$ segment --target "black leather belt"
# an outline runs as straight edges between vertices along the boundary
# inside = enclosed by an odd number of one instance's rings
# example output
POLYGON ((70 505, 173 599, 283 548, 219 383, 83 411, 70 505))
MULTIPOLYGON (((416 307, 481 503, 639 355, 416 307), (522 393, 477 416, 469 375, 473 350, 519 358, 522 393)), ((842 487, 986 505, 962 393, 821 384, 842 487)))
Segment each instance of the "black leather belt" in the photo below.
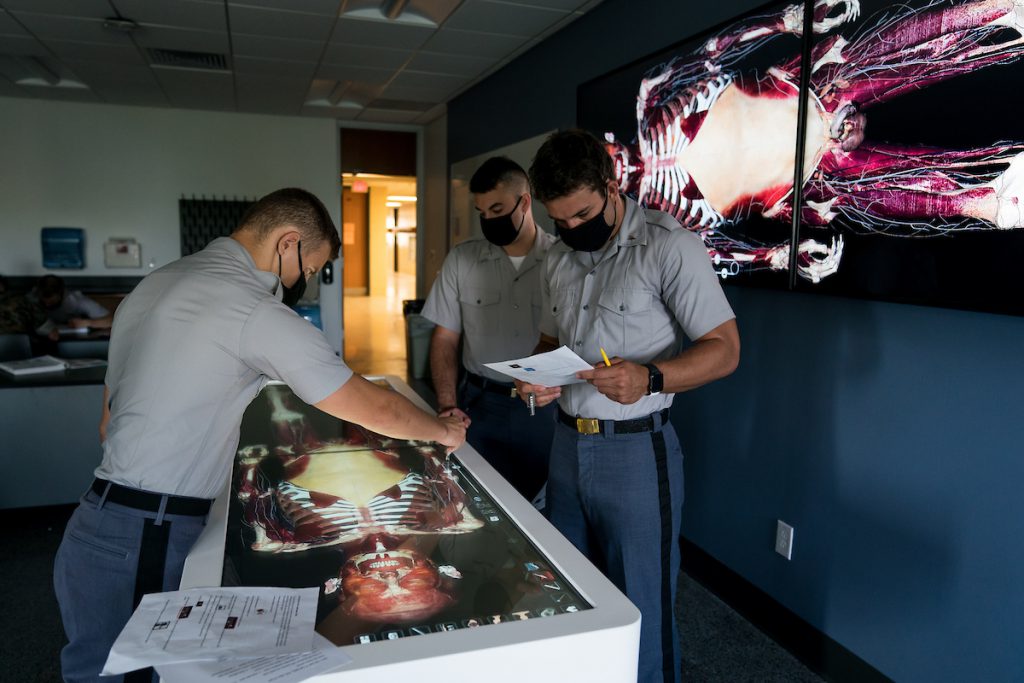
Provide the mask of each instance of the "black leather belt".
POLYGON ((212 504, 211 500, 150 492, 126 487, 101 479, 95 478, 90 489, 99 496, 103 496, 106 490, 106 501, 135 509, 153 512, 159 512, 162 499, 166 498, 165 514, 192 516, 202 516, 207 514, 212 504))
POLYGON ((510 397, 514 396, 515 386, 513 383, 505 383, 499 382, 468 372, 466 372, 466 378, 469 383, 486 391, 500 394, 506 397, 510 397))
POLYGON ((559 408, 558 413, 559 421, 582 434, 595 434, 602 433, 623 434, 649 432, 660 428, 668 422, 669 412, 668 408, 662 410, 640 418, 619 421, 609 420, 601 420, 594 418, 584 418, 571 416, 559 408), (656 422, 655 416, 660 415, 660 422, 656 422))

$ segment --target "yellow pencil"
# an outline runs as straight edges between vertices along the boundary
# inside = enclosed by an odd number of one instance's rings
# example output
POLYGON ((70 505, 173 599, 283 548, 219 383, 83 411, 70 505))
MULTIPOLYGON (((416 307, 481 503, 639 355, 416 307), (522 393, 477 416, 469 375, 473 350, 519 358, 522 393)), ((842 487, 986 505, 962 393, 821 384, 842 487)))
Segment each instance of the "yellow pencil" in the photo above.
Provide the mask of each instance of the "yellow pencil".
POLYGON ((611 364, 609 359, 603 347, 601 347, 600 350, 605 365, 610 367, 611 364))

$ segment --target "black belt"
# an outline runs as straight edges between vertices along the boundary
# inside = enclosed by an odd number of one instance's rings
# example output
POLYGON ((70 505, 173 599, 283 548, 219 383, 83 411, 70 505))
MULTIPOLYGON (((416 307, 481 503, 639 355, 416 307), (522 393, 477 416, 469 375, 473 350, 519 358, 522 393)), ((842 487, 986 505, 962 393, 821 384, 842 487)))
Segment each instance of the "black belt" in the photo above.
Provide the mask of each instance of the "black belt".
POLYGON ((165 514, 193 516, 202 516, 207 514, 212 504, 211 500, 150 492, 126 487, 97 478, 92 482, 91 491, 102 497, 106 491, 105 501, 135 509, 153 512, 159 512, 162 499, 166 498, 165 514))
POLYGON ((659 429, 668 422, 669 412, 668 407, 662 410, 640 418, 616 421, 612 420, 601 420, 593 418, 583 418, 571 416, 559 408, 558 417, 561 422, 582 434, 595 434, 600 433, 623 434, 647 432, 659 429), (655 415, 660 416, 660 422, 656 422, 655 415))
POLYGON ((513 383, 502 383, 468 372, 466 372, 466 378, 469 383, 486 391, 500 394, 506 397, 510 397, 514 396, 515 386, 513 383))

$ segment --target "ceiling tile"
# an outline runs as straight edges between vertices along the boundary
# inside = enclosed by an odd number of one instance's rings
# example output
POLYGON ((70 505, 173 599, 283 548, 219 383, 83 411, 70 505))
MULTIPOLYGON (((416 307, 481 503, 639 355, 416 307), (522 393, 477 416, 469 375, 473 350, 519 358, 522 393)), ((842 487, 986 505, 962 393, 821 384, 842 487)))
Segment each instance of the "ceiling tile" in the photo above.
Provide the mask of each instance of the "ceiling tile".
POLYGON ((0 54, 4 54, 26 56, 48 56, 50 53, 43 44, 31 37, 8 36, 0 36, 0 54))
POLYGON ((402 50, 350 45, 335 44, 331 43, 327 47, 323 58, 325 62, 365 67, 393 69, 399 68, 408 61, 412 53, 408 50, 402 50))
POLYGON ((237 56, 232 59, 235 73, 271 76, 286 76, 304 79, 308 82, 313 76, 317 67, 316 62, 302 62, 277 59, 264 59, 237 56))
POLYGON ((320 42, 289 39, 282 39, 242 34, 232 34, 232 44, 235 55, 269 59, 285 59, 293 61, 319 61, 324 45, 320 42))
POLYGON ((454 88, 448 88, 408 85, 391 85, 386 88, 380 96, 384 98, 398 100, 407 100, 416 102, 437 103, 445 101, 454 88))
POLYGON ((524 43, 526 39, 519 37, 492 34, 442 28, 423 46, 424 50, 441 53, 465 55, 494 59, 499 59, 514 51, 524 43))
POLYGON ((402 25, 393 23, 342 18, 338 20, 331 38, 332 43, 415 50, 423 44, 435 32, 432 28, 402 25))
POLYGON ((243 75, 236 75, 236 91, 238 106, 240 110, 268 113, 297 115, 304 105, 308 83, 300 80, 275 77, 266 77, 243 75))
POLYGON ((3 51, 4 37, 8 35, 24 36, 28 35, 25 30, 14 18, 14 17, 5 11, 0 10, 0 51, 3 51))
POLYGON ((230 51, 230 45, 225 32, 206 31, 152 26, 148 26, 134 34, 136 42, 140 47, 199 52, 210 52, 228 55, 230 51))
POLYGON ((232 32, 253 35, 316 41, 325 41, 334 26, 334 18, 329 16, 299 13, 292 11, 279 11, 235 5, 230 5, 229 10, 229 19, 232 32))
POLYGON ((4 8, 10 11, 30 11, 35 13, 61 15, 72 17, 87 17, 97 19, 108 17, 114 14, 107 0, 2 0, 4 8))
MULTIPOLYGON (((566 12, 571 12, 576 11, 588 4, 588 0, 500 0, 505 4, 555 10, 560 10, 566 12)), ((600 4, 601 0, 597 0, 593 4, 600 4)))
POLYGON ((85 60, 70 63, 69 67, 78 78, 91 87, 99 83, 111 86, 121 82, 127 86, 143 84, 158 85, 152 69, 148 65, 136 64, 126 64, 85 60))
POLYGON ((64 61, 72 62, 79 60, 92 60, 129 63, 144 63, 143 58, 138 49, 133 45, 120 45, 100 44, 84 42, 64 41, 51 40, 46 43, 49 48, 64 61))
POLYGON ((393 20, 389 20, 383 13, 381 0, 347 0, 344 6, 343 17, 357 18, 400 24, 436 27, 443 23, 462 0, 411 0, 406 3, 400 15, 393 20))
POLYGON ((356 81, 364 83, 379 85, 387 84, 395 75, 395 70, 389 69, 379 69, 351 66, 343 64, 325 64, 320 65, 316 73, 317 78, 338 81, 356 81))
POLYGON ((526 38, 534 36, 565 17, 569 12, 525 6, 513 5, 502 2, 492 2, 488 0, 466 0, 463 4, 455 11, 445 24, 445 28, 509 35, 521 36, 526 38))
POLYGON ((141 24, 146 24, 203 30, 222 31, 226 30, 226 12, 223 3, 191 0, 135 0, 111 0, 122 17, 129 18, 141 24))
POLYGON ((245 6, 279 9, 284 5, 291 11, 322 15, 337 16, 343 0, 229 0, 228 5, 232 8, 236 6, 244 7, 245 6))
POLYGON ((422 112, 410 112, 381 109, 365 108, 356 118, 356 120, 368 122, 389 123, 412 123, 422 112))
POLYGON ((464 76, 474 76, 482 72, 493 64, 492 60, 469 56, 434 53, 419 50, 405 68, 417 71, 464 76))
POLYGON ((466 84, 469 78, 465 77, 418 72, 403 69, 391 83, 395 86, 412 86, 444 90, 449 92, 466 84))
POLYGON ((39 39, 69 40, 118 45, 131 45, 131 40, 127 34, 106 28, 102 24, 102 19, 68 17, 26 12, 15 12, 11 14, 25 26, 27 30, 39 39))

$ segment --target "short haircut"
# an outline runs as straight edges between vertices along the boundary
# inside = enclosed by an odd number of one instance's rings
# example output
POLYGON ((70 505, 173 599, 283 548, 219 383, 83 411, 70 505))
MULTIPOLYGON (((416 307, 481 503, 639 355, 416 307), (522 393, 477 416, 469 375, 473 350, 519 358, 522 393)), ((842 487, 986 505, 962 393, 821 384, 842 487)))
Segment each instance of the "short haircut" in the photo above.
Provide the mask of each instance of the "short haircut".
POLYGON ((39 296, 45 299, 51 299, 57 297, 63 299, 65 292, 65 284, 61 277, 50 274, 41 277, 36 284, 36 289, 39 296))
POLYGON ((578 128, 553 133, 547 138, 535 155, 529 174, 534 193, 539 201, 544 202, 566 196, 582 188, 592 189, 604 194, 607 182, 615 180, 613 161, 600 141, 590 133, 578 128))
POLYGON ((297 188, 284 188, 271 193, 263 197, 250 207, 243 217, 237 229, 239 231, 252 231, 260 241, 265 239, 272 231, 283 225, 293 227, 299 232, 302 241, 312 250, 318 249, 326 242, 330 247, 330 260, 337 259, 341 245, 337 229, 323 203, 313 194, 305 190, 297 188))
POLYGON ((504 156, 498 156, 487 159, 477 170, 471 178, 469 188, 471 193, 480 194, 492 191, 500 184, 506 184, 515 187, 517 184, 522 191, 529 191, 529 183, 527 174, 519 164, 504 156))

